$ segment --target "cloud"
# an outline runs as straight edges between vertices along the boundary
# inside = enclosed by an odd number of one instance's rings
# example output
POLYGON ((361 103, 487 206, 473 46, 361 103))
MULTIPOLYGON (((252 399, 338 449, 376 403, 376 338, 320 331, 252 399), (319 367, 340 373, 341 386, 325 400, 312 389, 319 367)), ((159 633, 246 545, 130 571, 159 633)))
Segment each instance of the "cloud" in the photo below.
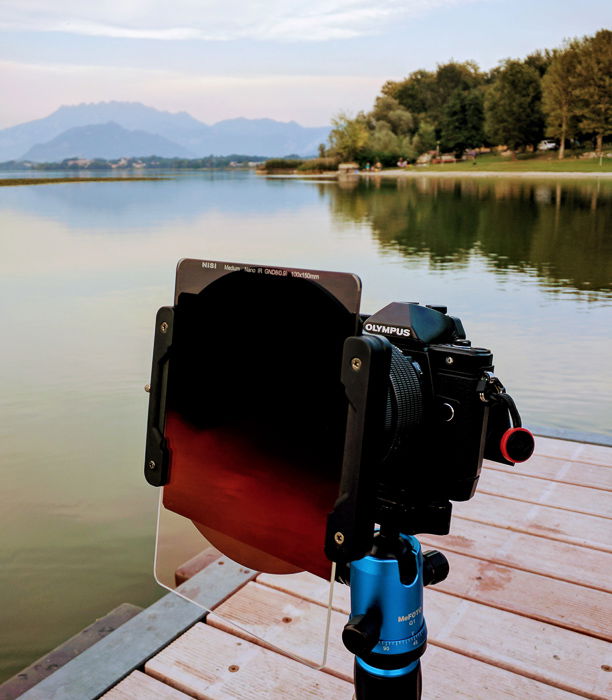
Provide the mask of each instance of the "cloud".
POLYGON ((164 0, 99 0, 94 3, 71 0, 3 0, 0 10, 0 29, 18 31, 54 32, 133 39, 226 41, 244 39, 279 41, 322 41, 351 38, 375 34, 398 22, 445 6, 468 3, 476 0, 334 0, 178 0, 170 3, 164 0))

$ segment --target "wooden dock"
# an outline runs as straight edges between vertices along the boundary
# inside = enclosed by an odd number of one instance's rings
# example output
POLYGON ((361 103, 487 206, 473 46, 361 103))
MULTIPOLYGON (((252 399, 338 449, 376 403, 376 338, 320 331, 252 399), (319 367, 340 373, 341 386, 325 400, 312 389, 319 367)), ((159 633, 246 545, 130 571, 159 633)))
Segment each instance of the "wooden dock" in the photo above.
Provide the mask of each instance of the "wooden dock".
MULTIPOLYGON (((426 591, 425 610, 430 643, 423 659, 424 700, 442 699, 491 700, 502 698, 569 700, 573 698, 612 699, 612 490, 612 448, 538 437, 536 454, 527 464, 513 468, 486 463, 476 498, 455 506, 451 534, 444 537, 422 536, 425 549, 435 547, 447 554, 452 568, 448 580, 426 591)), ((277 578, 261 575, 254 579, 242 570, 241 586, 215 608, 225 619, 212 615, 190 626, 175 639, 123 673, 123 679, 104 693, 105 700, 168 699, 236 700, 302 698, 351 699, 352 657, 342 646, 340 635, 348 613, 348 588, 336 585, 327 666, 319 671, 266 647, 259 646, 224 621, 249 616, 252 629, 266 630, 267 638, 286 651, 314 661, 318 658, 311 637, 325 619, 326 585, 308 573, 284 577, 280 586, 277 578)), ((46 699, 100 697, 92 691, 70 694, 68 675, 53 686, 51 677, 22 697, 46 699)))

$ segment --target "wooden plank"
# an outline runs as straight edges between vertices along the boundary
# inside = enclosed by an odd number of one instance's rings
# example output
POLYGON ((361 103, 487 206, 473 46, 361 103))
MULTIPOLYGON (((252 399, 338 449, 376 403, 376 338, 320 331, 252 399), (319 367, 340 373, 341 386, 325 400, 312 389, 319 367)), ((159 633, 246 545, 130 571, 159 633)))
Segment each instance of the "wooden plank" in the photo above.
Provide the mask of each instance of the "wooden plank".
POLYGON ((118 628, 123 624, 141 612, 142 608, 125 602, 87 627, 0 685, 0 700, 12 700, 23 695, 26 691, 39 683, 84 651, 118 628))
POLYGON ((602 466, 543 456, 535 454, 525 465, 516 467, 484 461, 484 471, 492 470, 505 472, 511 474, 523 473, 533 477, 590 487, 608 491, 612 491, 612 469, 602 466))
MULTIPOLYGON (((577 485, 572 485, 535 478, 528 475, 516 473, 514 474, 488 469, 482 471, 478 486, 478 493, 484 493, 531 503, 541 504, 585 514, 596 515, 601 517, 612 518, 612 493, 603 490, 577 485)), ((604 470, 612 474, 612 470, 604 470)))
MULTIPOLYGON (((612 675, 605 670, 610 663, 610 645, 601 640, 494 608, 464 600, 430 589, 426 589, 425 608, 430 643, 471 657, 543 683, 596 700, 605 700, 612 695, 612 675)), ((266 587, 258 583, 250 583, 222 605, 224 616, 230 618, 235 614, 243 616, 250 610, 254 624, 275 627, 274 643, 280 648, 292 653, 308 655, 307 627, 296 620, 297 624, 279 624, 279 608, 288 609, 299 590, 292 590, 293 595, 272 591, 273 595, 261 593, 266 587)), ((338 673, 346 678, 347 670, 346 651, 341 644, 341 631, 347 616, 333 611, 327 670, 338 673)), ((309 603, 308 608, 300 606, 300 616, 320 620, 324 612, 324 607, 309 603)), ((296 587, 296 579, 292 579, 291 586, 296 587)))
POLYGON ((104 693, 191 626, 205 615, 205 608, 212 607, 253 576, 253 572, 238 565, 228 559, 224 559, 224 566, 209 567, 185 583, 180 589, 193 600, 198 600, 199 606, 173 593, 168 594, 32 688, 21 696, 22 700, 86 700, 97 697, 104 693))
MULTIPOLYGON (((250 582, 243 591, 239 591, 221 605, 215 613, 207 616, 207 624, 252 641, 257 641, 269 647, 297 658, 314 667, 319 667, 323 663, 324 634, 327 618, 326 606, 310 602, 300 597, 272 589, 255 582, 250 582)), ((330 637, 325 670, 338 669, 337 674, 345 680, 352 679, 352 662, 341 642, 339 633, 330 637)), ((301 589, 295 577, 287 577, 287 583, 295 590, 301 589)), ((347 614, 334 611, 331 616, 337 616, 345 622, 347 614)))
POLYGON ((134 671, 122 681, 108 692, 102 696, 102 700, 150 700, 187 700, 191 697, 160 681, 139 671, 134 671))
POLYGON ((284 700, 288 697, 328 700, 332 698, 351 700, 353 692, 353 684, 329 674, 319 672, 300 663, 210 626, 199 623, 149 661, 145 668, 147 673, 198 699, 207 700, 249 700, 256 698, 271 700, 284 700))
POLYGON ((446 552, 450 565, 450 574, 446 580, 436 585, 435 590, 525 616, 605 640, 612 641, 612 629, 609 618, 612 599, 608 593, 554 579, 454 553, 446 552))
POLYGON ((578 700, 580 696, 477 660, 439 647, 429 646, 422 659, 423 675, 423 700, 578 700))
POLYGON ((23 700, 85 700, 98 697, 139 666, 147 659, 205 615, 202 609, 174 594, 168 594, 111 634, 84 652, 21 696, 23 700))
MULTIPOLYGON (((321 578, 305 572, 287 576, 281 576, 266 574, 259 574, 256 580, 261 584, 280 591, 291 592, 299 591, 299 596, 305 600, 327 606, 329 591, 329 582, 321 578)), ((350 588, 346 585, 335 582, 332 605, 333 609, 344 613, 350 609, 350 588)))
POLYGON ((482 493, 478 493, 472 500, 462 503, 453 503, 454 519, 461 518, 492 525, 518 532, 536 535, 554 540, 571 543, 607 552, 612 552, 612 530, 609 520, 596 516, 578 513, 542 505, 537 505, 482 493))
POLYGON ((451 551, 503 565, 608 592, 612 592, 612 581, 610 577, 611 561, 610 555, 599 551, 557 541, 506 530, 489 525, 458 518, 454 518, 451 527, 451 534, 444 536, 426 534, 419 537, 426 547, 435 547, 445 552, 451 551))
POLYGON ((424 608, 432 643, 470 656, 505 669, 596 700, 605 700, 612 697, 612 674, 607 671, 612 660, 610 644, 600 640, 490 607, 455 598, 432 589, 426 589, 424 608))
POLYGON ((212 564, 218 561, 222 555, 218 550, 212 547, 209 547, 200 552, 176 569, 175 574, 175 585, 179 586, 212 564))
POLYGON ((604 446, 568 441, 555 438, 548 438, 536 436, 536 454, 545 456, 571 460, 577 462, 584 462, 593 464, 597 464, 608 467, 612 466, 612 448, 604 446))

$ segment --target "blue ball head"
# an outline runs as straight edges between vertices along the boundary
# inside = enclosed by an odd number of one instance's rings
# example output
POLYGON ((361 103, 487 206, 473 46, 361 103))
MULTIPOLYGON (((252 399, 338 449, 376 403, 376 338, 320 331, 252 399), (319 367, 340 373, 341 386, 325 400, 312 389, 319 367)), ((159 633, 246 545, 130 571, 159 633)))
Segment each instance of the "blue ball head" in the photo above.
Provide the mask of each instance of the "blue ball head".
POLYGON ((448 575, 448 563, 443 555, 435 551, 423 554, 418 540, 413 536, 396 533, 377 533, 372 551, 366 557, 350 563, 351 616, 343 632, 343 643, 355 656, 355 687, 357 700, 387 700, 421 698, 420 656, 424 653, 427 642, 427 630, 423 613, 423 586, 441 581, 448 575))

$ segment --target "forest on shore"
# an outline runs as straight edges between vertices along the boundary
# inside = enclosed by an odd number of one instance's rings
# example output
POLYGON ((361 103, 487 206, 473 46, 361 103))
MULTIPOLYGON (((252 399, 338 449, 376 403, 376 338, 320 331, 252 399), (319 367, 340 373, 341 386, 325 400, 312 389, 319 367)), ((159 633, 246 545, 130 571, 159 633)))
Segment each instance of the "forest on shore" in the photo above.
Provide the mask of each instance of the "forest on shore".
POLYGON ((523 59, 506 59, 490 71, 481 71, 476 63, 451 61, 437 66, 436 71, 417 70, 402 80, 385 82, 370 112, 360 112, 355 117, 342 112, 334 118, 328 144, 319 146, 319 155, 339 161, 376 162, 393 166, 399 158, 412 163, 421 154, 431 151, 454 153, 459 158, 468 150, 503 145, 514 153, 535 149, 545 136, 556 140, 559 160, 564 158, 568 147, 593 149, 599 154, 603 152, 605 142, 612 132, 612 31, 603 29, 592 36, 568 40, 559 48, 534 52, 523 59))

